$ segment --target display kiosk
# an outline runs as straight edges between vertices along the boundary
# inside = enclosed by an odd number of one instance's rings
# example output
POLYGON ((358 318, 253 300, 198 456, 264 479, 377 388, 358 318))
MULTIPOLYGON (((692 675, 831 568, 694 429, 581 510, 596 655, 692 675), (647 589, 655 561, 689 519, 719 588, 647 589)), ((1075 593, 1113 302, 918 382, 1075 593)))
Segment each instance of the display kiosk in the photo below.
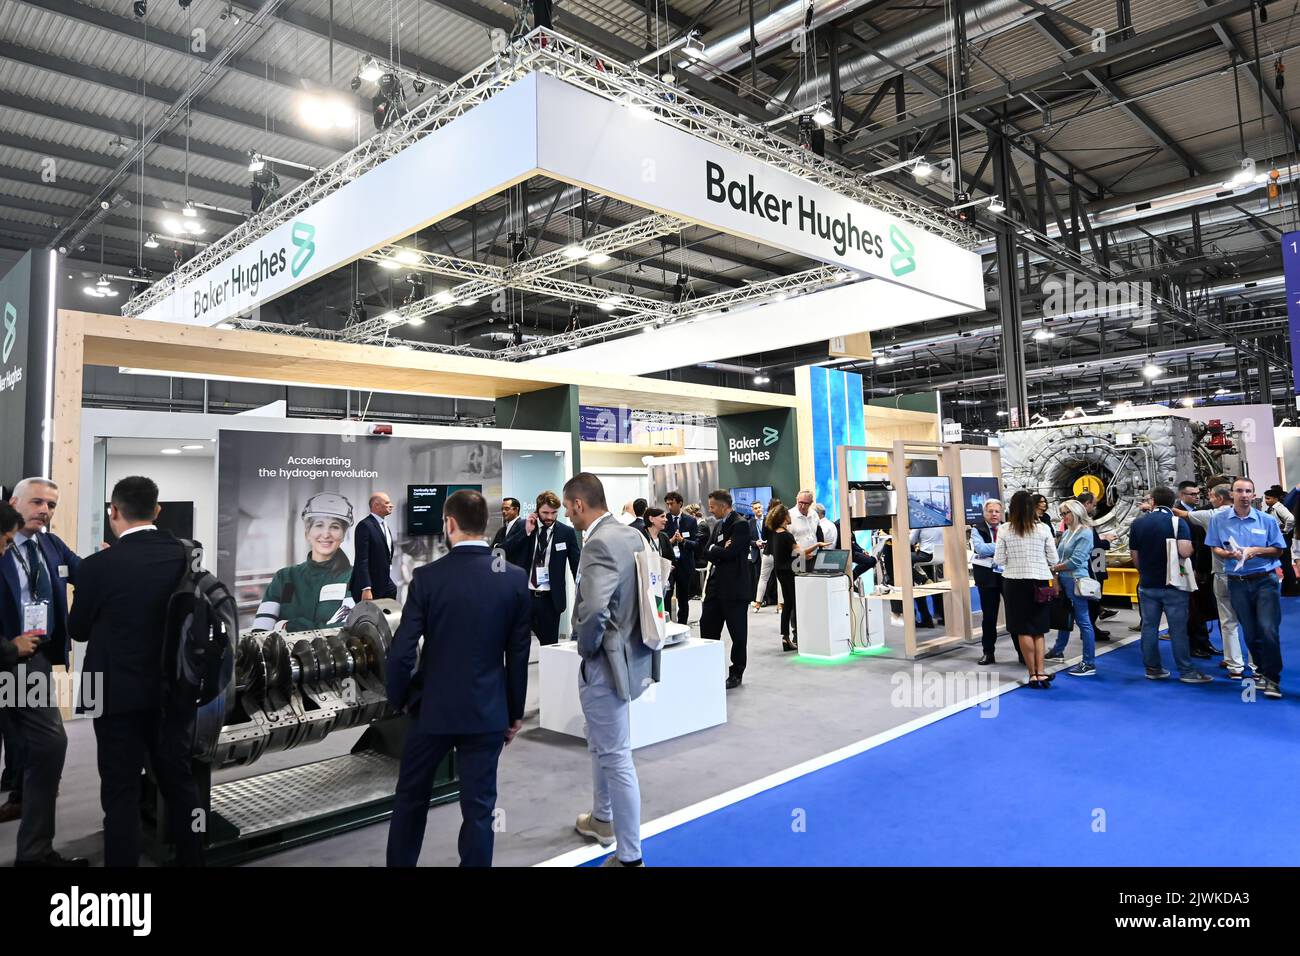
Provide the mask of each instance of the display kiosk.
POLYGON ((984 447, 897 439, 891 446, 837 446, 837 460, 840 501, 846 503, 839 516, 841 541, 858 529, 887 526, 892 540, 892 586, 878 585, 864 596, 869 610, 865 615, 868 643, 879 646, 878 655, 912 660, 943 653, 975 640, 970 596, 971 590, 962 462, 962 451, 989 451, 984 447), (892 487, 893 515, 869 507, 861 487, 866 474, 850 476, 848 465, 851 452, 885 456, 887 480, 892 487), (942 528, 943 550, 934 556, 944 569, 942 579, 923 585, 913 584, 911 533, 914 525, 942 528), (918 628, 915 611, 918 600, 936 597, 943 607, 944 624, 927 633, 918 628), (924 484, 914 481, 909 488, 909 459, 925 457, 937 462, 938 475, 924 484), (901 605, 901 620, 890 609, 901 605))
POLYGON ((796 573, 794 579, 795 586, 797 630, 800 655, 826 658, 841 657, 851 652, 853 644, 852 617, 850 610, 851 581, 847 571, 849 551, 821 551, 814 556, 806 573, 796 573))

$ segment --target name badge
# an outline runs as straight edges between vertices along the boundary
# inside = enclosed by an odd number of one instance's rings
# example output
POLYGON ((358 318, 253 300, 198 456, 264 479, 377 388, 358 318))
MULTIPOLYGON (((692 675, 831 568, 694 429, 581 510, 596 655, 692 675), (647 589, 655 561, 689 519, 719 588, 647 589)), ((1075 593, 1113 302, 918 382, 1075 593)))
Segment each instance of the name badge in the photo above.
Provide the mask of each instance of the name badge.
POLYGON ((23 633, 32 632, 48 633, 48 614, 49 606, 46 602, 28 604, 24 606, 23 617, 23 633))
POLYGON ((538 587, 549 586, 549 570, 544 567, 538 567, 536 570, 536 579, 538 587))
POLYGON ((1266 530, 1261 528, 1254 528, 1251 533, 1258 535, 1266 535, 1266 530))
POLYGON ((680 559, 682 554, 680 546, 674 546, 673 551, 674 557, 680 559))
POLYGON ((58 577, 66 579, 69 575, 69 569, 67 565, 59 565, 57 569, 58 577))
POLYGON ((567 542, 559 542, 554 545, 554 550, 557 552, 563 552, 567 551, 567 542))
POLYGON ((337 601, 343 600, 347 594, 347 586, 345 582, 323 586, 320 592, 319 599, 320 602, 337 601))

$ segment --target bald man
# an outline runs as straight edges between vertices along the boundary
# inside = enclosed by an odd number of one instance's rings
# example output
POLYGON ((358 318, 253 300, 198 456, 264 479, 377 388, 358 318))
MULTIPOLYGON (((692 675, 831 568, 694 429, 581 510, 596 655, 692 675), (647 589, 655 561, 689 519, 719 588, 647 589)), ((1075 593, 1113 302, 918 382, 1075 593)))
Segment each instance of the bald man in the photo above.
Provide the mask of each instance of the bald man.
POLYGON ((397 587, 390 577, 395 548, 393 534, 386 521, 394 508, 388 493, 374 491, 369 500, 370 513, 356 526, 354 535, 355 560, 349 589, 355 601, 397 598, 397 587))

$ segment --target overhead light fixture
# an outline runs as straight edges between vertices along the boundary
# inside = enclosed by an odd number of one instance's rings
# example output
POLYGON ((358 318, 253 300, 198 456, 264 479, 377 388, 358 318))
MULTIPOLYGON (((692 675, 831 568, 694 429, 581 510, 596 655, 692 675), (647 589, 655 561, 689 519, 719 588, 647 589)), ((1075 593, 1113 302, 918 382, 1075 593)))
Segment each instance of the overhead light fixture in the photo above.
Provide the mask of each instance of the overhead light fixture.
POLYGON ((143 244, 145 248, 153 249, 159 247, 159 243, 155 234, 150 233, 143 244))
POLYGON ((701 60, 706 58, 706 51, 698 31, 691 31, 687 37, 683 49, 683 53, 692 60, 701 60))
POLYGON ((193 219, 188 219, 183 222, 184 231, 193 234, 202 234, 205 230, 201 223, 193 219))
POLYGON ((419 327, 425 325, 425 319, 421 317, 416 316, 408 319, 406 323, 414 327, 419 327))
POLYGON ((1255 179, 1255 163, 1252 158, 1246 157, 1241 160, 1240 167, 1226 185, 1234 187, 1240 187, 1252 184, 1255 179))
POLYGON ((88 285, 83 288, 83 293, 88 296, 96 298, 103 297, 103 294, 101 290, 95 286, 88 285))
POLYGON ((364 81, 369 82, 377 82, 383 74, 383 71, 373 56, 365 59, 357 75, 364 81))
POLYGON ((476 305, 479 301, 477 297, 472 297, 470 298, 466 298, 461 300, 458 304, 462 306, 471 306, 476 305))
POLYGON ((607 263, 612 259, 609 254, 602 252, 594 252, 587 257, 587 263, 594 266, 599 266, 607 263))
POLYGON ((1099 407, 1106 407, 1111 405, 1111 401, 1104 399, 1100 399, 1095 403, 1099 407))
POLYGON ((1180 401, 1180 405, 1185 408, 1190 408, 1195 406, 1196 402, 1194 397, 1190 396, 1185 396, 1180 401))
POLYGON ((1149 380, 1153 380, 1163 375, 1164 370, 1151 359, 1142 367, 1142 375, 1149 380))
POLYGON ((602 301, 597 304, 597 308, 605 312, 611 312, 621 305, 625 300, 619 296, 611 296, 602 301))
POLYGON ((589 257, 592 253, 580 244, 573 244, 566 247, 562 250, 562 255, 567 259, 575 261, 589 257))
POLYGON ((443 290, 436 293, 434 296, 435 301, 442 305, 451 305, 455 303, 455 296, 448 290, 443 290))
POLYGON ((196 451, 205 450, 205 446, 200 444, 190 444, 181 446, 182 451, 196 451))
POLYGON ((875 358, 875 364, 880 365, 888 365, 893 364, 896 360, 895 358, 887 354, 881 354, 875 358))
POLYGON ((990 199, 988 204, 988 208, 991 213, 998 214, 1004 212, 1006 208, 1004 204, 999 197, 995 196, 990 199))
POLYGON ((401 325, 405 320, 397 311, 390 311, 380 316, 384 321, 391 325, 401 325))
POLYGON ((96 283, 97 286, 102 289, 106 288, 110 285, 109 280, 106 275, 101 275, 98 279, 96 283))
POLYGON ((182 454, 182 450, 179 448, 164 448, 160 450, 160 454, 172 456, 173 455, 178 455, 182 454))
POLYGON ((381 268, 392 271, 401 269, 401 264, 393 259, 381 259, 378 263, 381 268))
POLYGON ((414 265, 421 263, 421 256, 417 251, 410 249, 402 249, 393 257, 399 262, 408 265, 414 265))
POLYGON ((248 170, 254 173, 262 171, 265 167, 265 160, 257 153, 251 150, 249 154, 250 160, 248 170))
POLYGON ((192 218, 197 217, 198 213, 192 202, 187 200, 182 210, 183 215, 188 218, 192 218))
POLYGON ((1225 387, 1221 387, 1216 389, 1214 395, 1225 395, 1230 394, 1230 390, 1225 387))
POLYGON ((754 384, 759 385, 769 384, 770 380, 769 376, 766 375, 760 372, 754 376, 754 384))
POLYGON ((832 113, 825 104, 818 106, 812 114, 812 120, 817 126, 824 127, 832 123, 834 118, 832 113))
POLYGON ((235 11, 231 2, 227 2, 225 9, 220 15, 219 19, 223 21, 230 20, 236 25, 241 24, 241 19, 237 11, 235 11))
POLYGON ((1036 341, 1043 341, 1051 339, 1055 337, 1055 333, 1045 328, 1039 328, 1032 334, 1032 338, 1036 341))
POLYGON ((913 166, 912 170, 914 177, 918 180, 924 180, 930 177, 933 172, 933 166, 922 156, 917 159, 913 166))
POLYGON ((1008 413, 1006 410, 996 410, 996 417, 1007 417, 1008 413))
POLYGON ((355 112, 351 106, 338 97, 322 95, 317 93, 304 93, 300 98, 298 104, 298 115, 304 124, 314 129, 325 130, 333 128, 348 129, 355 125, 355 112))

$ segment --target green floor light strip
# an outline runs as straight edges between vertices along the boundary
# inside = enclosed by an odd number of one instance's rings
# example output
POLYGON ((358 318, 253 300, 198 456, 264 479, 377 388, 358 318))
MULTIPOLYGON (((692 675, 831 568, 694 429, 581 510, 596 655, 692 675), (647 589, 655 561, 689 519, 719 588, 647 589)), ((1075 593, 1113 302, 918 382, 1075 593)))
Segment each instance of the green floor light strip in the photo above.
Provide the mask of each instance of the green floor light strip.
POLYGON ((797 654, 789 660, 795 663, 821 667, 832 666, 839 666, 850 663, 854 660, 884 654, 889 651, 888 646, 882 646, 863 651, 853 651, 833 657, 812 656, 797 654))

